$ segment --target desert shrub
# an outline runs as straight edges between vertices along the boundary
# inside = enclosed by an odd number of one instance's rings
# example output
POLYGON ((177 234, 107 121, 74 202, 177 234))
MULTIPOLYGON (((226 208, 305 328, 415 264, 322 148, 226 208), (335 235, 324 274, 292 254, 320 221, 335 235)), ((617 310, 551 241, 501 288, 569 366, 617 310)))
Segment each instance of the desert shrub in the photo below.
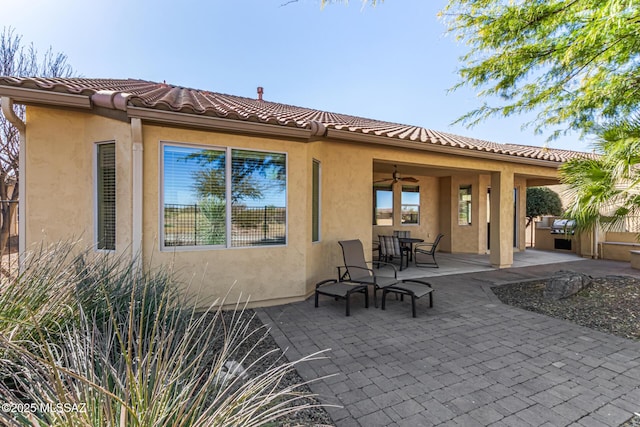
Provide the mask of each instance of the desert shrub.
POLYGON ((294 369, 296 364, 317 357, 312 355, 299 361, 288 362, 278 357, 276 362, 262 363, 279 349, 266 354, 254 354, 268 333, 265 327, 252 327, 252 317, 239 305, 232 311, 222 311, 223 301, 217 301, 204 310, 199 309, 198 301, 186 297, 166 269, 152 271, 139 268, 135 262, 85 251, 79 255, 72 245, 59 245, 49 250, 39 251, 17 281, 9 286, 10 295, 24 297, 22 301, 11 301, 2 291, 0 303, 0 401, 30 410, 0 412, 0 424, 11 426, 205 426, 209 425, 242 426, 263 425, 310 404, 302 399, 309 395, 300 391, 301 384, 281 384, 282 378, 294 369))
POLYGON ((226 205, 225 201, 213 196, 201 199, 198 205, 201 218, 198 220, 197 229, 198 241, 200 244, 215 245, 226 244, 226 205))

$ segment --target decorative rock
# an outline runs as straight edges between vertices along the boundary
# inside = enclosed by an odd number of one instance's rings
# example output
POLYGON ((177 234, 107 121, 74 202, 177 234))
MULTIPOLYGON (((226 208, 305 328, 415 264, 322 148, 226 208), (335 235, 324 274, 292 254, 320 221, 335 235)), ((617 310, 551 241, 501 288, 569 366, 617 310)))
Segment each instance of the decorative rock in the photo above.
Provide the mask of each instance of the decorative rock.
POLYGON ((247 379, 248 375, 246 371, 240 363, 232 360, 228 360, 215 375, 215 384, 221 384, 223 387, 232 382, 237 378, 239 378, 243 381, 247 379))
POLYGON ((587 275, 570 271, 560 271, 553 276, 547 283, 543 293, 544 298, 556 300, 563 299, 573 295, 580 291, 590 283, 592 278, 587 275))

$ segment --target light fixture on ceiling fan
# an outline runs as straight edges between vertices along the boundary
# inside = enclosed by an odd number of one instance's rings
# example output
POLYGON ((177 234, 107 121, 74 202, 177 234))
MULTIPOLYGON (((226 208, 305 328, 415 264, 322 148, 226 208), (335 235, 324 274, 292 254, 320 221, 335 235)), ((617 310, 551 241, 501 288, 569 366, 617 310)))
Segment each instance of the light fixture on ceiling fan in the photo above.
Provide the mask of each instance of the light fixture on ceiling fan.
POLYGON ((419 182, 417 178, 411 177, 401 177, 397 169, 397 165, 394 165, 394 170, 391 178, 384 179, 376 181, 373 183, 389 182, 396 183, 400 181, 404 182, 408 182, 415 183, 419 182))

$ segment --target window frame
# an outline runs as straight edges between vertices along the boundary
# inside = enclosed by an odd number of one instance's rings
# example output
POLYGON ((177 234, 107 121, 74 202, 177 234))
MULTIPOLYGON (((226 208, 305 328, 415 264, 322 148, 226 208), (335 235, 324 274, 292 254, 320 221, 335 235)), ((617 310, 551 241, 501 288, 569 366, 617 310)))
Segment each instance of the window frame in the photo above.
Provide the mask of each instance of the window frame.
POLYGON ((258 149, 247 147, 211 145, 206 144, 165 140, 159 140, 159 149, 158 181, 159 185, 158 198, 158 225, 159 247, 161 252, 217 250, 224 249, 245 249, 256 248, 285 247, 289 245, 289 157, 288 152, 273 150, 258 149), (166 146, 204 150, 217 150, 225 152, 225 216, 226 240, 224 244, 218 245, 193 245, 169 246, 165 245, 165 211, 164 207, 165 201, 165 164, 164 151, 166 146), (285 187, 284 192, 285 214, 284 243, 280 244, 237 246, 232 246, 232 181, 232 177, 233 150, 283 155, 285 167, 285 187))
POLYGON ((412 226, 419 226, 421 219, 420 211, 421 201, 421 194, 420 185, 401 185, 400 206, 400 211, 401 225, 412 226), (415 207, 417 211, 417 222, 403 222, 402 219, 404 214, 404 210, 405 206, 410 207, 415 207), (403 193, 418 193, 418 204, 403 203, 403 193), (405 188, 415 189, 417 191, 405 191, 405 188))
POLYGON ((458 190, 458 226, 472 226, 472 209, 473 199, 472 184, 465 184, 463 185, 459 185, 458 190), (463 208, 466 218, 466 222, 463 221, 463 208), (468 196, 469 200, 463 199, 463 196, 468 196), (466 190, 467 194, 463 194, 463 190, 466 190))
POLYGON ((394 220, 395 212, 395 195, 394 188, 393 184, 385 185, 379 185, 373 184, 373 216, 372 221, 374 226, 385 227, 393 227, 395 222, 394 220), (391 214, 390 218, 391 222, 390 224, 378 224, 378 218, 377 214, 378 206, 378 200, 377 191, 385 191, 391 193, 391 214))
POLYGON ((94 142, 93 155, 93 169, 94 181, 93 185, 94 225, 94 240, 95 250, 99 252, 104 252, 108 253, 115 252, 117 247, 117 146, 115 140, 94 142), (113 193, 114 191, 113 224, 113 248, 101 247, 100 212, 100 204, 102 200, 101 196, 100 155, 101 148, 109 145, 113 146, 114 166, 113 193))

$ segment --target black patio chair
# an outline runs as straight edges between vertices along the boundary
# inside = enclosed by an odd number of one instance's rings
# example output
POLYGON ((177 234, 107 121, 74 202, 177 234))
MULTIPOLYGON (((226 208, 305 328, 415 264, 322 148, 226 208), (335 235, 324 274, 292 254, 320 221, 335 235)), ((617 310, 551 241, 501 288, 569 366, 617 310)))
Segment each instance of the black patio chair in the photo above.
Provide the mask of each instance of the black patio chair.
MULTIPOLYGON (((365 260, 363 246, 361 240, 348 240, 339 242, 343 252, 344 266, 338 267, 338 273, 341 280, 367 285, 373 285, 373 290, 374 306, 377 307, 377 290, 383 290, 383 304, 386 293, 391 292, 401 296, 408 295, 412 297, 413 314, 415 318, 415 298, 419 298, 427 294, 431 294, 433 290, 430 284, 421 280, 411 279, 402 280, 397 278, 397 271, 393 265, 380 261, 375 261, 389 266, 393 269, 394 277, 389 277, 377 275, 373 269, 368 267, 369 263, 365 260)), ((433 304, 432 297, 430 297, 431 308, 433 304)))
POLYGON ((433 307, 433 289, 429 283, 418 280, 406 280, 394 285, 388 286, 382 289, 382 310, 385 310, 386 306, 386 297, 388 293, 393 293, 402 297, 406 295, 411 298, 412 310, 412 316, 416 318, 416 300, 426 295, 429 295, 429 307, 433 307))
POLYGON ((410 234, 411 232, 407 230, 394 230, 393 232, 393 236, 395 236, 399 238, 410 238, 411 236, 410 234))
POLYGON ((420 243, 416 245, 414 249, 415 257, 415 265, 418 267, 425 267, 440 268, 435 258, 435 254, 439 243, 444 236, 443 234, 438 234, 434 242, 430 243, 420 243), (421 258, 426 258, 431 257, 431 261, 419 261, 419 254, 421 258))
POLYGON ((364 300, 365 308, 368 308, 368 285, 349 283, 350 282, 339 281, 335 279, 327 279, 316 284, 315 295, 315 307, 319 307, 319 295, 324 295, 333 297, 335 300, 342 299, 346 299, 346 316, 350 316, 350 298, 353 293, 364 293, 364 300))
POLYGON ((398 236, 379 235, 379 259, 388 263, 392 262, 395 258, 400 261, 400 270, 401 272, 405 263, 408 269, 409 257, 409 248, 401 245, 398 236))

